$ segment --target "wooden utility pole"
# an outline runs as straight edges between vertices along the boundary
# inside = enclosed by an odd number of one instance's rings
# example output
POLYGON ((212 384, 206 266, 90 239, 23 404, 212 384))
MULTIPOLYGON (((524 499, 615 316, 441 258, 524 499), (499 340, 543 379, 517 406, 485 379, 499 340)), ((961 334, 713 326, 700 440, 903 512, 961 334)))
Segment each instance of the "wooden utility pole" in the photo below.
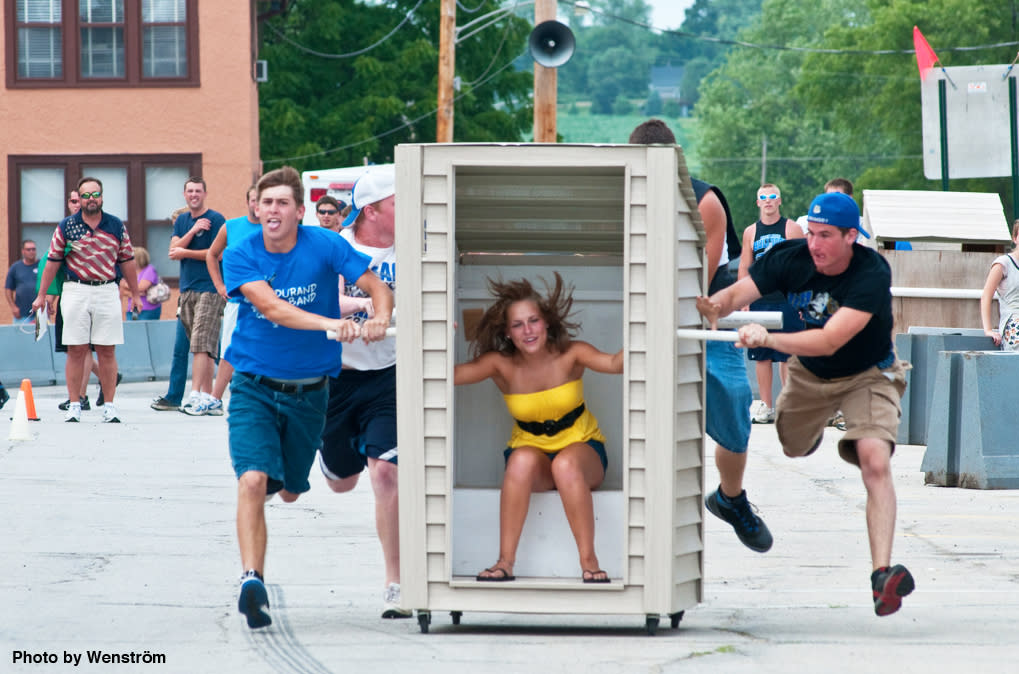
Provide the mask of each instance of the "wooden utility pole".
MULTIPOLYGON (((534 142, 543 143, 555 143, 557 139, 556 130, 557 82, 557 69, 545 67, 535 62, 534 67, 534 142)), ((556 19, 556 0, 535 0, 535 26, 545 21, 556 19)))
POLYGON ((453 143, 454 102, 455 53, 456 33, 456 7, 455 0, 440 0, 440 24, 438 78, 436 143, 453 143))

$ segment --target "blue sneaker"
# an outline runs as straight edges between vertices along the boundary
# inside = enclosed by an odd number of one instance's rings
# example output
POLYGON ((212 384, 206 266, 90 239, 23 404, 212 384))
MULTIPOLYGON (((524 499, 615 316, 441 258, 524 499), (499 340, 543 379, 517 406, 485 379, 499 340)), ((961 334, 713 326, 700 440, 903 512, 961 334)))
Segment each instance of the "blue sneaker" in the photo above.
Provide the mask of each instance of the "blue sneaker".
POLYGON ((772 535, 762 519, 755 514, 751 505, 747 499, 745 489, 737 498, 730 498, 722 494, 720 488, 705 497, 705 506, 712 514, 732 525, 740 541, 749 548, 757 552, 766 552, 772 547, 773 541, 772 535))
POLYGON ((246 572, 241 579, 241 589, 238 604, 239 612, 245 614, 249 628, 254 629, 269 626, 272 622, 267 612, 269 605, 267 592, 260 574, 253 569, 246 572))
POLYGON ((224 412, 224 408, 222 400, 213 398, 212 400, 207 403, 206 410, 206 415, 213 416, 223 416, 224 412))
POLYGON ((198 399, 192 398, 188 403, 184 405, 182 409, 184 413, 193 416, 205 416, 208 412, 208 406, 205 401, 198 399))

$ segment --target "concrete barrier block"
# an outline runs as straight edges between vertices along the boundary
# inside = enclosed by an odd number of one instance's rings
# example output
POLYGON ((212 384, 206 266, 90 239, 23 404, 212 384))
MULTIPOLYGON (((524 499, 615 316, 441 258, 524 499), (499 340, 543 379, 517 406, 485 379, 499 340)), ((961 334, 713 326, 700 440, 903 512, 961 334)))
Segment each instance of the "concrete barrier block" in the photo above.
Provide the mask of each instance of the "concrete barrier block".
POLYGON ((926 484, 981 489, 1019 489, 1019 445, 1015 440, 1015 383, 1019 378, 1019 353, 1007 353, 999 351, 948 351, 938 354, 935 380, 931 402, 927 449, 921 465, 926 484))
POLYGON ((152 321, 125 321, 123 325, 124 333, 124 343, 116 347, 116 355, 119 374, 123 375, 124 381, 133 382, 154 380, 156 376, 153 367, 153 362, 150 350, 147 328, 145 324, 152 321))
MULTIPOLYGON (((900 403, 901 411, 899 427, 897 431, 896 444, 909 444, 909 432, 911 416, 912 376, 913 370, 912 368, 905 371, 906 388, 900 403)), ((894 346, 897 356, 900 360, 913 363, 912 350, 912 338, 907 334, 902 333, 895 335, 894 346)))
POLYGON ((15 325, 0 325, 0 381, 5 382, 5 386, 16 391, 22 379, 27 378, 31 380, 33 387, 57 384, 54 369, 52 338, 52 330, 40 342, 35 340, 33 326, 15 325))
MULTIPOLYGON (((142 321, 146 326, 147 335, 153 370, 157 379, 168 379, 170 375, 174 346, 178 321, 174 320, 142 321)), ((188 357, 188 379, 191 375, 191 359, 188 357)))
POLYGON ((950 328, 922 327, 914 326, 905 334, 896 336, 896 347, 899 357, 910 362, 913 366, 907 377, 907 393, 902 402, 903 412, 897 442, 904 444, 927 445, 928 416, 934 391, 938 354, 943 351, 978 351, 995 349, 993 340, 983 334, 982 330, 950 328), (908 350, 910 355, 907 359, 902 353, 908 350), (908 399, 908 413, 906 408, 908 399))

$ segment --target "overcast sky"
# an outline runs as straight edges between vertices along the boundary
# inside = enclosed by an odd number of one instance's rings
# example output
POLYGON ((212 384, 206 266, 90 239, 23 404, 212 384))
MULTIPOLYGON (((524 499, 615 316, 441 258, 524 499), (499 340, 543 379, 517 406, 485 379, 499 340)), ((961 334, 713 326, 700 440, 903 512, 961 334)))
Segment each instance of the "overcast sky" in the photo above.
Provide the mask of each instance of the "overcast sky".
POLYGON ((694 0, 645 0, 653 8, 652 19, 652 25, 661 28, 679 28, 682 22, 684 13, 686 9, 694 4, 694 0))

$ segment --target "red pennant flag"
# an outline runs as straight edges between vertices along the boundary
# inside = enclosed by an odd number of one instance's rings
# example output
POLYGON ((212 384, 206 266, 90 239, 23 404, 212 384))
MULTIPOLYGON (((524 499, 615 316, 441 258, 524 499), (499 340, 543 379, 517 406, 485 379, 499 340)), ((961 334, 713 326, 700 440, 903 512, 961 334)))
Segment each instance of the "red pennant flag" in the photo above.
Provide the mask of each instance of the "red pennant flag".
POLYGON ((923 82, 928 72, 939 59, 922 34, 918 27, 914 26, 913 37, 919 73, 923 82))

